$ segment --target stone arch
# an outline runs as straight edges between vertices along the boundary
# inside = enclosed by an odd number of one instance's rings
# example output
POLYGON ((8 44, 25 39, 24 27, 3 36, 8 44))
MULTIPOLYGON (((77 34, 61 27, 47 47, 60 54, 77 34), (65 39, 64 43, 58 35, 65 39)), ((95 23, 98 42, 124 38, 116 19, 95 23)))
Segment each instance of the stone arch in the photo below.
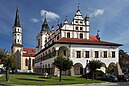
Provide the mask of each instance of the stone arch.
POLYGON ((49 49, 48 53, 48 57, 51 58, 51 50, 49 49))
POLYGON ((69 56, 69 49, 65 46, 61 46, 58 51, 58 55, 61 56, 69 56))
POLYGON ((48 54, 46 50, 45 55, 45 59, 47 59, 48 58, 48 54))
POLYGON ((116 66, 117 65, 113 62, 111 62, 108 66, 108 67, 112 66, 116 66))
POLYGON ((107 72, 108 73, 113 74, 116 66, 117 65, 113 62, 112 62, 108 65, 107 72))
POLYGON ((83 73, 83 65, 80 63, 75 63, 73 67, 74 69, 74 74, 77 75, 82 75, 83 73))
POLYGON ((54 46, 52 49, 52 56, 55 57, 56 55, 56 50, 54 46))

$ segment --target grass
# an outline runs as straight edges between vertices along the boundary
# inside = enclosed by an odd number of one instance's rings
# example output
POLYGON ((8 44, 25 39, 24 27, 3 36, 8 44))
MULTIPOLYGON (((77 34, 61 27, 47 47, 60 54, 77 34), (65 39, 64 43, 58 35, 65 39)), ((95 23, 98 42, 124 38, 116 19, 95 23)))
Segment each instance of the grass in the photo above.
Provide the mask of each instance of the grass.
POLYGON ((99 83, 104 81, 95 80, 93 82, 91 79, 87 79, 76 76, 62 76, 62 80, 63 81, 59 82, 59 77, 54 77, 54 76, 47 79, 43 78, 39 78, 40 75, 28 74, 10 74, 10 81, 8 82, 5 81, 5 75, 1 77, 0 78, 0 84, 9 84, 24 85, 58 85, 73 84, 82 84, 86 83, 84 84, 89 83, 87 84, 92 83, 99 83))

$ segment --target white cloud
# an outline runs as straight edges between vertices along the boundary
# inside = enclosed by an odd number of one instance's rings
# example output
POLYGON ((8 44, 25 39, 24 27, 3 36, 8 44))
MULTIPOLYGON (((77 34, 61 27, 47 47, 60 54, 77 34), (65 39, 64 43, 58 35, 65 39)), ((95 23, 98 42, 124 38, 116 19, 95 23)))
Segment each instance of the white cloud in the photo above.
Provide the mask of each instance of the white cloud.
POLYGON ((55 20, 61 17, 57 14, 51 11, 44 10, 40 10, 42 11, 40 12, 42 17, 44 17, 44 16, 46 12, 46 18, 49 20, 47 21, 53 20, 55 20))
POLYGON ((95 9, 90 15, 90 17, 95 17, 101 15, 105 14, 104 13, 104 10, 102 9, 95 9))
POLYGON ((36 18, 31 18, 31 21, 35 23, 39 22, 40 21, 36 18))

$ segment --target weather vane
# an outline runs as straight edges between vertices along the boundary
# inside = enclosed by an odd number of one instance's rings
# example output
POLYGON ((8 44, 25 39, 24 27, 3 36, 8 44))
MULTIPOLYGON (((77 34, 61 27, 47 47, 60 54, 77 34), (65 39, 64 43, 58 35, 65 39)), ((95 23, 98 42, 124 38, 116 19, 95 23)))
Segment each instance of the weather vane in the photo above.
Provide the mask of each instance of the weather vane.
POLYGON ((78 3, 78 11, 79 9, 80 3, 78 3))

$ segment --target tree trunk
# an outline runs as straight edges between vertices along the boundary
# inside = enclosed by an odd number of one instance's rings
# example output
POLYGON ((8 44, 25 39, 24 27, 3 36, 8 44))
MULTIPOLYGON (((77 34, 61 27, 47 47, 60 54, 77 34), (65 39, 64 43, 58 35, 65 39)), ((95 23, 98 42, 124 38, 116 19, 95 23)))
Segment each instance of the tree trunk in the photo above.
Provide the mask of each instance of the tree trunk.
POLYGON ((94 71, 92 74, 92 82, 94 79, 94 71))
POLYGON ((60 68, 60 77, 59 81, 61 82, 61 74, 62 70, 60 68))
POLYGON ((8 83, 9 79, 9 68, 6 67, 6 80, 8 83))
POLYGON ((12 74, 14 74, 14 68, 10 69, 12 70, 12 74))

